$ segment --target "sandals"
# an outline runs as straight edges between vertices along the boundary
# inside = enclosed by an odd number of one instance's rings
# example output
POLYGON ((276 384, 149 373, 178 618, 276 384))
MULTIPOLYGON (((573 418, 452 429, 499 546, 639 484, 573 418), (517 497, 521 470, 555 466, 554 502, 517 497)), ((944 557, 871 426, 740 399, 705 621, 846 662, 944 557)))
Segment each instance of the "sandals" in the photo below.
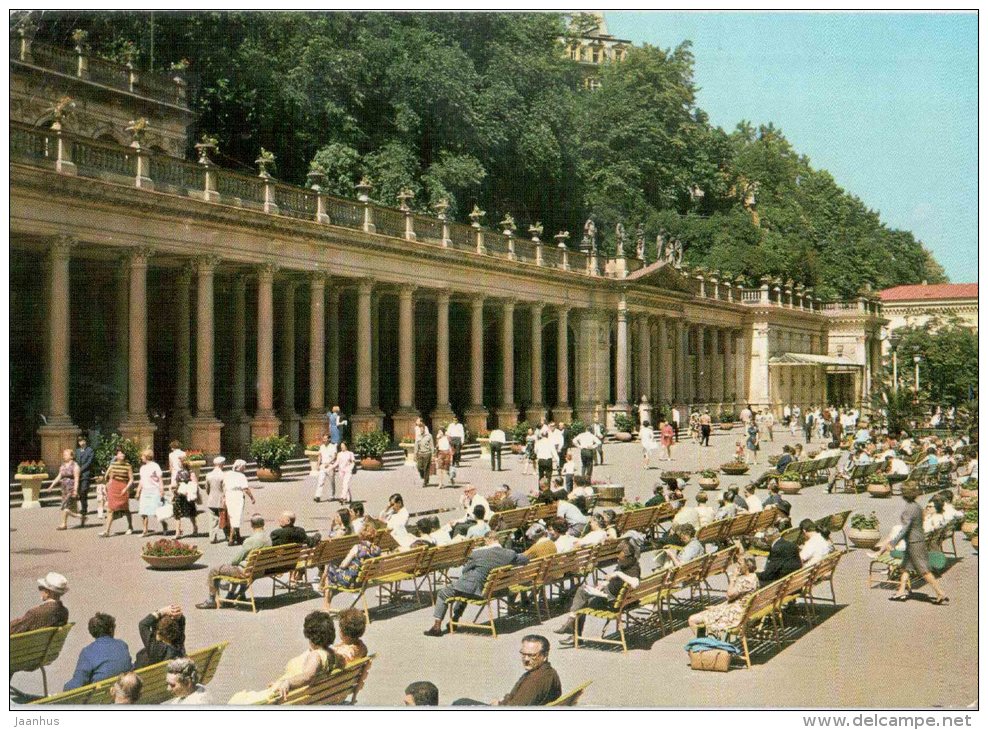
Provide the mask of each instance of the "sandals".
POLYGON ((931 603, 935 605, 943 605, 949 603, 949 597, 945 596, 941 596, 943 597, 932 599, 931 603))
POLYGON ((106 538, 110 536, 108 532, 104 531, 105 532, 99 532, 97 536, 101 538, 106 538))
POLYGON ((887 599, 890 601, 894 601, 903 602, 909 600, 909 594, 895 594, 887 599))
POLYGON ((59 531, 67 530, 67 526, 57 526, 55 529, 59 531))

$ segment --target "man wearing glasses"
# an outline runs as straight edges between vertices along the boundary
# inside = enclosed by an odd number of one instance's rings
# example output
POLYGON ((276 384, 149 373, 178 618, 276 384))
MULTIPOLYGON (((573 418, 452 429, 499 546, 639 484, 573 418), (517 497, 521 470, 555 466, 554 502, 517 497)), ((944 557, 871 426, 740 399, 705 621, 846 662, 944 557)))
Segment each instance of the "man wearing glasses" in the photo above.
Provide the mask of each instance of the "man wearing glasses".
MULTIPOLYGON (((496 700, 489 704, 497 706, 545 706, 559 698, 562 693, 559 676, 548 660, 550 646, 548 639, 540 635, 531 634, 523 638, 520 652, 525 673, 520 677, 509 693, 500 700, 496 700)), ((452 705, 481 705, 486 703, 464 698, 455 701, 452 705)))

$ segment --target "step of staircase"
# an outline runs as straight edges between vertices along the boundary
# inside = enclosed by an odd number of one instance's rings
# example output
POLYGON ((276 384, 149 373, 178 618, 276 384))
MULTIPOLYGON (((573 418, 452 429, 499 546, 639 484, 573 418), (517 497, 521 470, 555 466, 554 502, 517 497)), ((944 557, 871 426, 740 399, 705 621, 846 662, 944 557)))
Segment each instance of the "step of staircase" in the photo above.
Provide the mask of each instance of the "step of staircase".
MULTIPOLYGON (((292 458, 282 466, 282 476, 284 481, 293 481, 303 479, 310 474, 310 464, 308 458, 292 458)), ((61 501, 61 490, 55 486, 53 481, 44 483, 40 491, 39 500, 42 506, 58 506, 61 501)), ((383 456, 384 470, 399 468, 404 465, 405 457, 404 451, 399 449, 385 451, 383 456)), ((9 485, 9 508, 20 508, 23 501, 20 485, 12 480, 9 485)), ((479 444, 464 445, 462 454, 464 458, 479 458, 481 452, 479 444)), ((246 473, 249 481, 256 481, 257 462, 247 462, 246 473)), ((95 492, 90 488, 90 500, 95 504, 95 492)), ((164 471, 164 478, 167 482, 170 478, 170 472, 164 471)), ((209 470, 208 465, 203 471, 209 470)))

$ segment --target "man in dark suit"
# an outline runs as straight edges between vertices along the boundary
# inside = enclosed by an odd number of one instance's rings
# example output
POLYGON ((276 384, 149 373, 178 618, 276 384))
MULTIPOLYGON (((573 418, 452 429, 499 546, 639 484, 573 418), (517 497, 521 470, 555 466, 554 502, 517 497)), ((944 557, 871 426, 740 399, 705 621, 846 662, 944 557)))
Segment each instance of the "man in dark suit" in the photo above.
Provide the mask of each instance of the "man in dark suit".
MULTIPOLYGON (((448 601, 455 596, 479 597, 490 572, 499 567, 510 565, 523 565, 529 563, 529 558, 512 550, 500 546, 496 532, 490 532, 485 537, 484 545, 473 550, 458 579, 438 591, 434 612, 434 625, 423 633, 427 636, 443 637, 442 622, 446 613, 448 601)), ((452 611, 452 619, 457 621, 465 609, 465 603, 455 602, 452 611)))
POLYGON ((790 574, 800 569, 802 565, 797 546, 788 540, 782 539, 779 530, 770 527, 765 534, 765 541, 770 544, 769 555, 764 570, 757 573, 760 585, 764 586, 790 574))
POLYGON ((322 537, 317 534, 311 537, 307 533, 302 527, 296 525, 296 516, 294 512, 288 511, 283 511, 279 518, 279 527, 272 531, 270 537, 273 546, 292 544, 299 544, 311 546, 319 541, 322 537))
POLYGON ((75 452, 75 460, 79 467, 79 489, 78 494, 80 505, 80 512, 84 517, 88 512, 88 496, 89 484, 94 456, 94 451, 88 444, 86 435, 80 435, 78 439, 78 447, 75 452))

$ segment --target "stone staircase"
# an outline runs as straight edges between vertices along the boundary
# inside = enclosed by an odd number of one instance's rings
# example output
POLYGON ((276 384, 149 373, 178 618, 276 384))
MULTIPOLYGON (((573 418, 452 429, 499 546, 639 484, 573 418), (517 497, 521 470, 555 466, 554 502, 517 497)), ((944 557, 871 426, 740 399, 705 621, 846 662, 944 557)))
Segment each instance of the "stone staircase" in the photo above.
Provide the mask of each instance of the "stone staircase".
MULTIPOLYGON (((303 479, 309 475, 311 468, 307 457, 290 459, 282 468, 282 477, 284 481, 294 481, 303 479)), ((61 491, 50 482, 45 482, 40 491, 39 501, 43 507, 60 505, 61 491)), ((384 470, 394 470, 404 465, 405 457, 404 451, 399 449, 385 451, 383 458, 384 470)), ((9 486, 9 508, 20 508, 23 500, 20 485, 11 479, 9 486)), ((479 444, 469 444, 463 447, 462 458, 479 458, 481 453, 479 444)), ((249 481, 256 481, 257 466, 255 462, 248 462, 246 472, 249 481)), ((95 497, 94 488, 90 488, 90 502, 95 505, 95 497)), ((163 475, 167 482, 170 478, 170 473, 166 470, 163 475)), ((203 467, 203 473, 210 469, 211 465, 203 467)), ((357 467, 359 471, 359 460, 357 467)))

